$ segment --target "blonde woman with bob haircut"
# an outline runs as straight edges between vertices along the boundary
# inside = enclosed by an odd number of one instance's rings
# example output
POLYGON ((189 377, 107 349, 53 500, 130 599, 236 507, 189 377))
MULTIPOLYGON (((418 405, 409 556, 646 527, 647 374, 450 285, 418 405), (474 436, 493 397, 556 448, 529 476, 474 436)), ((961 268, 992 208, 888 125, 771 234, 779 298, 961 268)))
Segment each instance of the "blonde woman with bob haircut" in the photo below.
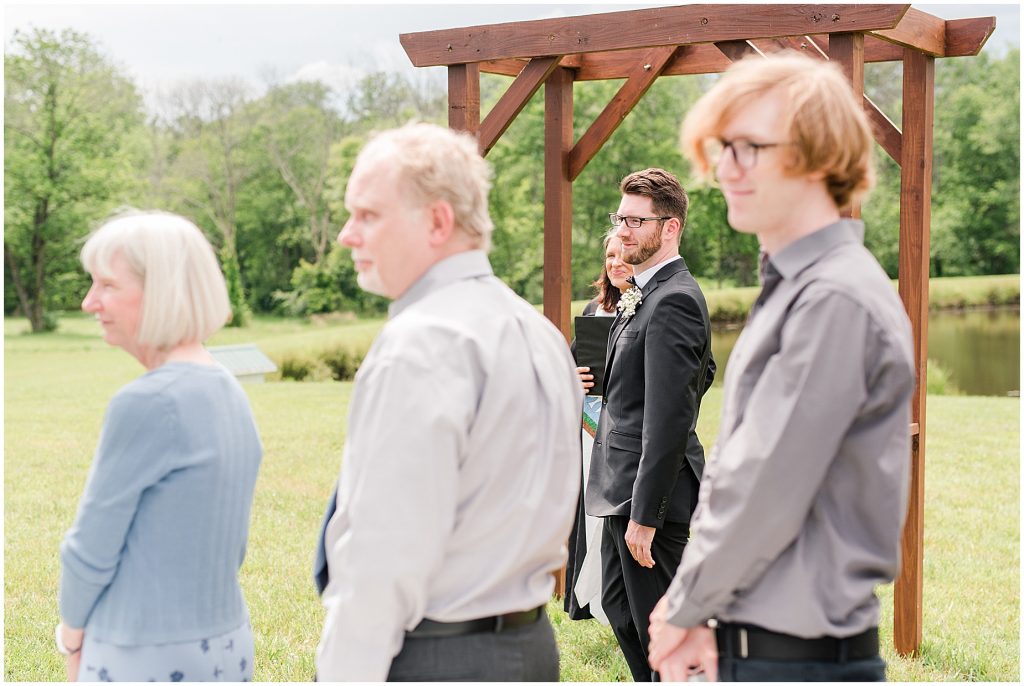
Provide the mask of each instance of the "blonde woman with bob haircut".
POLYGON ((885 272, 863 244, 864 224, 841 214, 860 200, 872 184, 872 136, 861 102, 835 66, 792 53, 738 61, 690 111, 683 125, 682 146, 698 170, 713 175, 727 202, 729 224, 737 231, 756 234, 761 246, 761 290, 727 366, 718 437, 701 487, 688 543, 671 585, 652 614, 650 659, 665 681, 686 680, 695 668, 726 681, 885 681, 885 663, 879 652, 877 585, 891 583, 899 569, 900 536, 907 506, 910 404, 915 378, 910 322, 885 272))
POLYGON ((81 252, 82 263, 93 279, 81 308, 97 317, 107 344, 122 348, 144 366, 147 372, 118 391, 108 406, 94 459, 76 517, 61 546, 60 621, 56 630, 57 650, 66 656, 69 681, 244 681, 252 678, 253 642, 247 609, 237 580, 247 541, 251 504, 262 448, 248 401, 238 382, 204 350, 203 342, 224 324, 230 313, 225 283, 210 243, 193 223, 172 213, 132 211, 108 220, 88 238, 81 252))

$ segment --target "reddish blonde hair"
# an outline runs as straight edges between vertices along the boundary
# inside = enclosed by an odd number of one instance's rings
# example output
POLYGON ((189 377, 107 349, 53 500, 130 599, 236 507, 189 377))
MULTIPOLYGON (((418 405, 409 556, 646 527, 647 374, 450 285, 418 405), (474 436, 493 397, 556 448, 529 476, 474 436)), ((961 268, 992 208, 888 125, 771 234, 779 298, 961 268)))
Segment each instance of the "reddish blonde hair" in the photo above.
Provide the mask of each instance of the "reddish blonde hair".
POLYGON ((847 79, 836 65, 785 50, 767 57, 751 56, 736 62, 687 114, 682 127, 681 142, 684 151, 702 175, 710 176, 710 164, 705 155, 703 143, 707 138, 718 136, 738 111, 752 101, 769 94, 781 94, 783 103, 783 127, 796 152, 788 171, 793 175, 824 173, 826 185, 837 206, 842 210, 861 198, 874 185, 873 154, 873 137, 868 120, 847 79))

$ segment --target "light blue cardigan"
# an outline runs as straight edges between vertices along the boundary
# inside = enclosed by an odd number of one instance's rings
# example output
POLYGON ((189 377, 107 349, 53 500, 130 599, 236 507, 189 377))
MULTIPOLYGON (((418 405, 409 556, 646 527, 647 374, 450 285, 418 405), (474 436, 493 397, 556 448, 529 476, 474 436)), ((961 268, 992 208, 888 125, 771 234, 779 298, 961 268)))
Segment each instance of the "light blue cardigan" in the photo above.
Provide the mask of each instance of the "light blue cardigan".
POLYGON ((119 390, 108 407, 98 447, 74 523, 61 545, 60 613, 65 622, 99 640, 127 647, 210 638, 240 626, 248 617, 237 576, 245 554, 252 499, 262 448, 248 401, 238 382, 223 367, 171 362, 149 372, 119 390))

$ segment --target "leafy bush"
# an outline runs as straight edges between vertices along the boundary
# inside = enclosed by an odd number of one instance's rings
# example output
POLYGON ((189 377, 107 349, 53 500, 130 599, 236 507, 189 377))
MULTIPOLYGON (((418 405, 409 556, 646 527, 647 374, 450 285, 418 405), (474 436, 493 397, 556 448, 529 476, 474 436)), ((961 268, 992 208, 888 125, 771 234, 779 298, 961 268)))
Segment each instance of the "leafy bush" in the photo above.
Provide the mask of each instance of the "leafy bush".
POLYGON ((386 310, 388 300, 365 292, 357 284, 355 270, 348 249, 336 246, 319 263, 312 264, 302 259, 291 275, 291 291, 275 291, 274 296, 286 315, 293 316, 306 316, 312 314, 347 311, 363 314, 377 314, 386 310))
POLYGON ((342 347, 321 352, 320 357, 325 366, 330 370, 332 378, 337 381, 343 381, 352 380, 366 353, 358 353, 342 347))

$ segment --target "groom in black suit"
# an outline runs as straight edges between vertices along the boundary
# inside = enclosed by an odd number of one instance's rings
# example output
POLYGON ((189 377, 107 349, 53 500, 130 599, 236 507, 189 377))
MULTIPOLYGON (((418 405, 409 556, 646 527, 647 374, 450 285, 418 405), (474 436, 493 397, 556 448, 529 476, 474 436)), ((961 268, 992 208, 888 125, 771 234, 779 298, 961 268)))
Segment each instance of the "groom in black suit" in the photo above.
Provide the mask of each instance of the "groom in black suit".
POLYGON ((585 503, 587 515, 604 517, 602 544, 603 589, 601 602, 636 682, 657 680, 647 660, 649 616, 673 578, 687 540, 690 516, 695 508, 705 455, 695 429, 701 398, 714 379, 715 365, 711 354, 709 317, 704 296, 678 251, 687 212, 688 198, 676 177, 666 171, 653 168, 629 174, 621 183, 622 200, 611 220, 622 243, 624 261, 634 266, 636 285, 622 297, 608 340, 604 403, 593 450, 585 503))

